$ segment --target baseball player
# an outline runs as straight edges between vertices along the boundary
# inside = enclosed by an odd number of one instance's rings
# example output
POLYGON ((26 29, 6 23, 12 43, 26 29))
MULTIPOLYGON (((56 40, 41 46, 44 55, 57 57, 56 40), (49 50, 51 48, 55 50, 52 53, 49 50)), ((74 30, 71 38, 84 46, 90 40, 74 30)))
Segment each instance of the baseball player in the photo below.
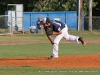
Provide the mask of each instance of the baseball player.
POLYGON ((47 36, 51 43, 53 47, 52 51, 52 55, 47 59, 54 59, 58 58, 58 54, 59 44, 60 40, 64 37, 67 41, 68 40, 75 42, 76 41, 79 45, 79 40, 81 42, 84 47, 86 44, 85 40, 81 37, 68 34, 68 28, 66 24, 60 21, 55 20, 51 20, 47 17, 45 18, 44 19, 44 24, 43 25, 47 36), (55 37, 54 40, 51 35, 53 35, 54 33, 55 37))
POLYGON ((38 21, 36 22, 37 26, 37 34, 39 29, 40 30, 42 31, 42 35, 44 30, 41 26, 43 25, 43 22, 41 17, 38 17, 38 21))

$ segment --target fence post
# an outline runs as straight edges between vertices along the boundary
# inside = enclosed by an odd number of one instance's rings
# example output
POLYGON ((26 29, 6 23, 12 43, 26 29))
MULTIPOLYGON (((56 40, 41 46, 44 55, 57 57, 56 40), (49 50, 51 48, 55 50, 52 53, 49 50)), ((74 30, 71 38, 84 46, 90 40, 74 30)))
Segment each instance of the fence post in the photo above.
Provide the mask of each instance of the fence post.
POLYGON ((89 31, 92 32, 92 0, 89 0, 89 31))
POLYGON ((77 27, 78 31, 82 30, 82 6, 83 2, 82 4, 83 0, 77 0, 77 12, 78 20, 77 18, 78 22, 77 20, 78 24, 78 29, 77 27))
POLYGON ((12 11, 10 12, 11 16, 11 35, 13 35, 13 28, 12 19, 13 21, 12 15, 12 11))

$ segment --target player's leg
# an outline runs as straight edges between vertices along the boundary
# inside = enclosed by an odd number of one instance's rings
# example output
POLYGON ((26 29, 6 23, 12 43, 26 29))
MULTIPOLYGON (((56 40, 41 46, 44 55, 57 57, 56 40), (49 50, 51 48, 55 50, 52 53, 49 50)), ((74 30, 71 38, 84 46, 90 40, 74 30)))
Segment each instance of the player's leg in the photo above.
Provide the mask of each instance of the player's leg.
POLYGON ((81 37, 68 34, 68 28, 66 28, 66 32, 64 36, 65 39, 73 42, 77 42, 79 44, 80 41, 84 47, 86 44, 85 40, 81 37))
POLYGON ((79 40, 78 42, 79 37, 78 36, 70 35, 69 35, 67 31, 66 34, 64 36, 65 39, 73 42, 77 42, 79 45, 79 40))
POLYGON ((63 32, 62 34, 58 35, 55 36, 54 41, 55 44, 53 44, 52 49, 52 54, 50 58, 49 59, 59 58, 58 57, 59 44, 60 40, 63 38, 64 34, 63 32))

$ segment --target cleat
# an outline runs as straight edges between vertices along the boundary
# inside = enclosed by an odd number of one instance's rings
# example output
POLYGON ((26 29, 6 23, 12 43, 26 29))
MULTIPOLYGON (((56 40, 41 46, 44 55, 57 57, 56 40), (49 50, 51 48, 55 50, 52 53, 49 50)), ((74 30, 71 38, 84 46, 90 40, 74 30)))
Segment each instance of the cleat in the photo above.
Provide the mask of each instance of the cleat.
POLYGON ((50 60, 57 59, 58 57, 49 56, 51 57, 47 58, 50 60))
POLYGON ((79 39, 78 39, 82 44, 84 47, 86 44, 86 43, 84 39, 82 38, 84 37, 79 37, 79 39))

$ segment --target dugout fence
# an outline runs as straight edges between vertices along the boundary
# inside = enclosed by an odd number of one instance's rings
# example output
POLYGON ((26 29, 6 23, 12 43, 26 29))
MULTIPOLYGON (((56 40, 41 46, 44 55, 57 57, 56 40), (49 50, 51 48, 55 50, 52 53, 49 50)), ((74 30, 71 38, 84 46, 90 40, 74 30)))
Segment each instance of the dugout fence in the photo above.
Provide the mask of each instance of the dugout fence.
MULTIPOLYGON (((100 31, 100 16, 93 16, 92 19, 92 30, 95 30, 100 31)), ((87 16, 88 17, 84 17, 84 28, 85 30, 89 30, 89 17, 87 16)))
MULTIPOLYGON (((9 35, 7 34, 13 35, 15 30, 17 32, 20 32, 16 30, 16 26, 14 26, 12 25, 17 23, 14 21, 13 23, 13 18, 16 18, 11 16, 12 15, 7 16, 9 15, 0 15, 0 35, 9 35), (6 20, 9 16, 9 21, 6 21, 6 20)), ((36 26, 36 21, 31 23, 30 20, 34 19, 38 17, 41 17, 39 16, 30 16, 32 17, 26 16, 21 17, 23 18, 23 29, 23 33, 22 34, 26 34, 28 33, 24 33, 26 31, 28 31, 30 34, 30 30, 29 27, 32 26, 36 26)), ((93 16, 92 19, 92 30, 95 30, 100 31, 100 16, 93 16)), ((84 30, 87 30, 88 32, 89 28, 89 19, 88 21, 89 17, 83 17, 84 21, 84 30)), ((65 17, 67 19, 74 19, 78 17, 73 16, 68 17, 62 16, 58 18, 54 16, 53 15, 54 18, 60 20, 62 17, 64 21, 65 17)), ((40 32, 41 34, 41 31, 40 32)))
POLYGON ((9 24, 12 22, 5 22, 5 21, 8 16, 9 15, 0 15, 0 35, 4 35, 11 34, 11 28, 8 26, 12 24, 9 24))
MULTIPOLYGON (((57 20, 61 20, 61 18, 63 23, 65 19, 67 21, 69 21, 65 23, 67 23, 70 30, 77 30, 77 21, 78 17, 74 16, 65 16, 67 17, 63 16, 58 17, 54 16, 50 17, 52 16, 49 17, 53 20, 56 19, 57 20), (74 27, 71 27, 72 24, 74 27), (70 18, 70 22, 69 20, 70 18), (76 26, 76 27, 75 28, 75 26, 76 26)), ((30 16, 24 16, 24 18, 23 18, 25 23, 23 23, 24 30, 27 30, 28 27, 32 25, 35 25, 36 26, 37 17, 41 17, 40 16, 34 16, 28 17, 30 16), (33 22, 31 22, 32 20, 36 20, 33 22), (27 20, 27 21, 26 22, 26 20, 27 20)), ((95 30, 100 31, 100 16, 93 16, 92 19, 92 30, 95 30)), ((83 15, 82 20, 83 18, 82 23, 83 26, 84 24, 83 28, 84 27, 82 31, 86 30, 89 31, 89 16, 84 17, 83 15)), ((42 17, 43 19, 44 17, 45 16, 42 17)))

